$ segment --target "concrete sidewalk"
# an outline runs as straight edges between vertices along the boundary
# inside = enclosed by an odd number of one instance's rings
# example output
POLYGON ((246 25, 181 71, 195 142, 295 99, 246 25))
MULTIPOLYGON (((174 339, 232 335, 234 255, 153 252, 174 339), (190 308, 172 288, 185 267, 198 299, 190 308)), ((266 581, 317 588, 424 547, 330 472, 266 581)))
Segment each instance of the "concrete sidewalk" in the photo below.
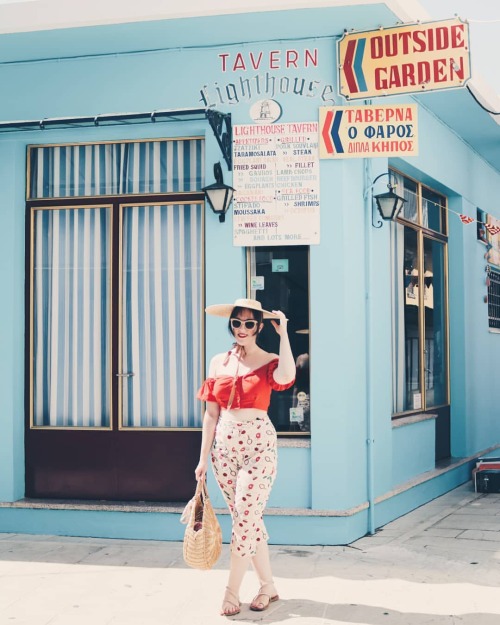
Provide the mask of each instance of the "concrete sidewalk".
POLYGON ((0 625, 220 625, 227 620, 304 625, 498 625, 500 621, 500 495, 483 495, 474 493, 469 483, 387 525, 374 536, 361 539, 346 547, 271 547, 275 580, 282 598, 263 613, 250 612, 248 604, 257 589, 253 572, 248 573, 241 592, 242 612, 231 620, 218 615, 227 575, 229 554, 227 544, 215 569, 209 572, 191 570, 183 564, 181 543, 0 534, 0 625))

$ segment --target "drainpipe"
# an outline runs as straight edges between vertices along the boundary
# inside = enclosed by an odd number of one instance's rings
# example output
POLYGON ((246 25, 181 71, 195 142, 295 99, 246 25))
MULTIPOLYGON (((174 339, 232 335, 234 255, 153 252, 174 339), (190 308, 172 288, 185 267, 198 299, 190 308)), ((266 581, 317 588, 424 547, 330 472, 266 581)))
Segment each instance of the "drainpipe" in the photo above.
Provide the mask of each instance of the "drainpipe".
POLYGON ((364 158, 364 165, 365 189, 364 193, 365 217, 364 245, 365 249, 365 339, 366 343, 365 354, 366 404, 366 427, 367 481, 368 519, 368 532, 371 536, 375 533, 374 502, 374 452, 372 398, 371 349, 371 275, 371 260, 372 214, 373 209, 370 159, 364 158))

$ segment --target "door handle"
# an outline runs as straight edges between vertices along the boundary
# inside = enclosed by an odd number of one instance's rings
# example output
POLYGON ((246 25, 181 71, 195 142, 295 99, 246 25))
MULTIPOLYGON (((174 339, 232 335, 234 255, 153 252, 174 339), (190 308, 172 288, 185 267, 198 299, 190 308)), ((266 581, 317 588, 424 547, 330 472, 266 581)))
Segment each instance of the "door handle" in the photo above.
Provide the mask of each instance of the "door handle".
POLYGON ((132 372, 128 372, 130 373, 118 373, 117 372, 116 377, 133 377, 135 374, 132 372))

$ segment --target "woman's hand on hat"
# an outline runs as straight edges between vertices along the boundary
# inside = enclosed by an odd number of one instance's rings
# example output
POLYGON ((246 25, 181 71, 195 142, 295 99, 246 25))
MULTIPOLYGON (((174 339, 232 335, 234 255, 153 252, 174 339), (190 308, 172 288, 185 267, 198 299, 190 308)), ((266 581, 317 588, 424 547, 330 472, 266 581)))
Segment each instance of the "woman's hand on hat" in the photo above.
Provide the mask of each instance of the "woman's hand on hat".
POLYGON ((272 313, 278 316, 280 318, 277 320, 271 319, 271 322, 275 330, 279 336, 286 336, 287 332, 287 326, 288 320, 285 315, 282 311, 273 310, 272 313), (279 323, 276 322, 279 321, 279 323))

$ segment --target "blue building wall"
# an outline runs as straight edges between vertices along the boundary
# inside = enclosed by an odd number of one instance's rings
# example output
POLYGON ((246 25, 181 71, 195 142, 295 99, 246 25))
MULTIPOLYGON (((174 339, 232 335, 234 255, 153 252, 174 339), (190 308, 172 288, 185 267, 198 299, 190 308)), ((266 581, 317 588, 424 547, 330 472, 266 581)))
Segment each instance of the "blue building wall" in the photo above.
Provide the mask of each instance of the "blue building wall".
MULTIPOLYGON (((457 215, 449 214, 449 308, 452 409, 452 456, 469 456, 500 440, 500 423, 494 395, 490 390, 495 388, 497 377, 495 366, 500 347, 500 335, 488 332, 488 313, 484 298, 486 294, 485 254, 486 248, 476 240, 476 224, 463 225, 457 215)), ((421 134, 419 156, 412 159, 410 163, 394 162, 409 174, 448 196, 452 210, 476 217, 476 207, 500 218, 497 199, 500 188, 500 175, 489 164, 477 157, 461 139, 451 132, 434 116, 420 106, 418 119, 425 129, 421 134)))
MULTIPOLYGON (((367 500, 377 501, 377 526, 467 479, 469 465, 419 488, 418 495, 401 493, 383 499, 396 486, 432 470, 429 448, 431 423, 409 425, 395 433, 391 423, 392 404, 390 226, 372 229, 370 194, 364 194, 374 177, 387 170, 387 159, 321 160, 321 244, 310 248, 312 447, 280 449, 279 475, 269 506, 350 512, 347 516, 287 518, 286 541, 302 543, 304 527, 316 528, 323 542, 347 542, 368 531, 367 500)), ((275 78, 274 88, 287 92, 273 94, 283 107, 283 121, 316 121, 319 105, 344 104, 336 94, 335 37, 287 43, 265 42, 45 61, 0 66, 0 82, 8 87, 0 104, 0 119, 23 119, 202 106, 204 98, 221 111, 231 112, 233 124, 249 123, 249 103, 272 93, 255 94, 255 74, 261 75, 260 89, 270 89, 275 78), (275 70, 250 68, 245 72, 223 71, 220 53, 231 63, 236 52, 264 54, 293 47, 302 52, 299 69, 283 67, 275 70), (318 51, 318 67, 303 67, 305 49, 318 51), (294 78, 306 81, 302 95, 293 94, 294 78)), ((212 163, 222 159, 218 147, 204 122, 177 123, 46 131, 0 135, 1 204, 0 227, 1 283, 9 305, 0 308, 0 388, 3 406, 0 415, 0 501, 9 502, 24 497, 24 424, 25 150, 29 143, 58 143, 154 137, 206 135, 206 179, 212 180, 212 163)), ((500 336, 488 333, 483 248, 475 239, 475 225, 465 226, 453 215, 449 215, 449 290, 452 414, 452 455, 459 458, 475 454, 500 442, 500 422, 493 392, 500 336)), ((448 196, 453 209, 474 216, 476 205, 500 217, 496 201, 500 194, 500 176, 426 108, 419 105, 419 157, 392 160, 388 163, 448 196)), ((231 220, 222 226, 212 214, 206 214, 206 303, 231 301, 244 294, 246 282, 246 250, 232 245, 231 220)), ((128 518, 111 529, 116 518, 75 511, 67 519, 62 511, 52 513, 4 508, 0 513, 0 531, 29 531, 30 523, 40 531, 67 533, 91 520, 94 534, 165 537, 165 528, 158 530, 158 517, 140 515, 140 529, 128 518)), ((225 17, 219 32, 208 29, 209 18, 191 22, 201 47, 226 40, 226 32, 234 33, 246 17, 225 17)), ((370 12, 346 11, 334 13, 339 23, 325 23, 333 13, 325 10, 316 31, 340 32, 346 23, 369 27, 370 12)), ((227 331, 219 319, 206 318, 206 359, 228 344, 227 331)), ((290 14, 297 36, 309 27, 303 12, 290 14)), ((125 25, 122 31, 141 40, 150 25, 125 25)), ((94 28, 75 33, 92 54, 94 28)), ((120 50, 120 39, 110 30, 109 52, 120 50)), ((153 32, 172 35, 172 25, 157 23, 153 32)), ((409 96, 390 99, 398 103, 415 101, 409 96)), ((279 517, 269 517, 270 527, 279 523, 279 517)), ((174 523, 169 537, 180 537, 174 523)), ((217 493, 216 505, 223 505, 217 493)))
POLYGON ((392 456, 393 476, 392 480, 394 485, 402 484, 420 474, 433 470, 435 466, 435 419, 426 420, 397 427, 393 427, 392 456))
POLYGON ((0 439, 0 501, 13 501, 24 496, 24 299, 24 236, 25 222, 24 218, 25 152, 23 145, 12 141, 0 141, 0 169, 2 173, 2 183, 0 187, 0 264, 0 282, 3 294, 3 304, 0 309, 0 428, 2 433, 0 439))

